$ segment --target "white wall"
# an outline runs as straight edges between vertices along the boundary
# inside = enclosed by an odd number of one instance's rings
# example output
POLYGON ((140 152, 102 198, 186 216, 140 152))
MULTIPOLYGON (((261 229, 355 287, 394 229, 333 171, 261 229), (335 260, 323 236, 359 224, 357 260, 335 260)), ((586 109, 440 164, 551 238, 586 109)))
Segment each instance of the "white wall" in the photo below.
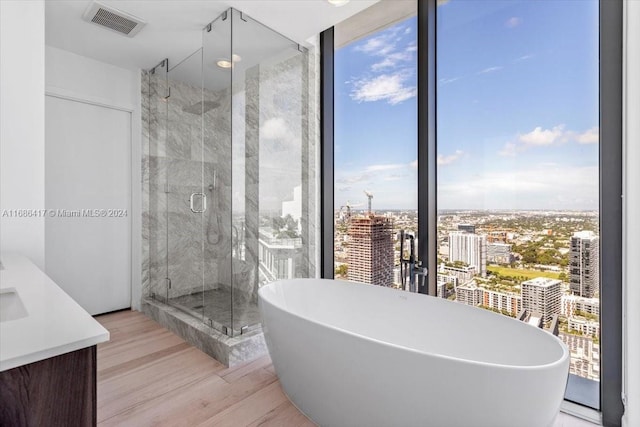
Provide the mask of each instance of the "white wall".
MULTIPOLYGON (((0 194, 0 210, 25 209, 44 209, 44 58, 44 25, 45 17, 43 0, 17 1, 1 0, 0 5, 0 194)), ((14 218, 0 215, 0 251, 21 253, 29 258, 40 268, 44 268, 44 217, 14 218)))
POLYGON ((629 427, 640 426, 640 252, 640 80, 640 0, 626 0, 625 5, 625 79, 624 158, 624 218, 623 279, 625 298, 624 304, 625 314, 623 337, 625 344, 624 353, 625 363, 624 382, 627 401, 623 425, 629 427))
POLYGON ((132 282, 132 308, 140 309, 141 283, 140 260, 141 234, 141 130, 140 113, 141 103, 140 70, 130 70, 108 64, 51 46, 46 46, 46 92, 48 96, 54 96, 132 112, 131 113, 131 143, 132 147, 131 160, 132 200, 130 213, 132 246, 131 250, 132 282))
POLYGON ((139 109, 140 93, 140 70, 130 70, 105 63, 48 45, 45 51, 46 58, 45 67, 46 72, 45 79, 47 93, 53 93, 130 110, 139 109))

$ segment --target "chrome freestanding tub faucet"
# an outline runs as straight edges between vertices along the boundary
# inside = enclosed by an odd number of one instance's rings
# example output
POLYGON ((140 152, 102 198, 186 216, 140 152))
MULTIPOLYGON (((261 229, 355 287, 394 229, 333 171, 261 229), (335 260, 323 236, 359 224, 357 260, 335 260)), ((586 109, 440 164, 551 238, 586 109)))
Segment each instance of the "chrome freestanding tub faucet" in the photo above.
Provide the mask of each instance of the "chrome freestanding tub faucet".
POLYGON ((405 230, 400 230, 399 234, 400 242, 400 267, 401 285, 403 290, 411 292, 417 292, 420 286, 424 286, 428 271, 426 267, 422 267, 421 261, 417 260, 415 254, 415 239, 414 235, 405 232, 405 230), (408 258, 405 258, 404 246, 406 240, 408 240, 410 249, 408 258), (408 289, 407 288, 407 278, 409 278, 408 289))

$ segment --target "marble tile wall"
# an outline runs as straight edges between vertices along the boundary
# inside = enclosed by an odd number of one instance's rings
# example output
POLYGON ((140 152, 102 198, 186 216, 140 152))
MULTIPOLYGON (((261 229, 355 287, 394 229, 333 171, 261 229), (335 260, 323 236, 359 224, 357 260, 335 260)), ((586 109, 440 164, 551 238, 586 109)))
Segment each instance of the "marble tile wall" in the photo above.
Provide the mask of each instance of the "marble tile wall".
MULTIPOLYGON (((230 148, 229 125, 229 103, 219 100, 202 103, 203 89, 182 82, 174 81, 159 72, 143 75, 143 211, 143 296, 154 295, 161 298, 171 298, 203 289, 213 289, 218 286, 217 273, 222 262, 230 263, 230 207, 228 202, 231 184, 229 155, 224 154, 230 148), (203 193, 206 197, 206 210, 203 214, 191 212, 190 197, 191 193, 203 193), (166 277, 171 279, 172 287, 168 290, 166 277), (171 90, 169 98, 165 100, 168 86, 171 90), (214 125, 202 127, 205 120, 214 125)), ((198 195, 194 198, 196 210, 203 208, 204 198, 198 195)), ((207 93, 210 98, 215 99, 221 94, 207 93)))

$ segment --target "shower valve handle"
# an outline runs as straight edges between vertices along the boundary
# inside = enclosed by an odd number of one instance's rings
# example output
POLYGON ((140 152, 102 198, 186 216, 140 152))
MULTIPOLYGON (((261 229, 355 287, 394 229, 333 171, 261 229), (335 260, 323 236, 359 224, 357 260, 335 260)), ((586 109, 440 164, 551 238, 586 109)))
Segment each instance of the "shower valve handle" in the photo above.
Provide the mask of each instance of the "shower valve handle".
POLYGON ((190 210, 194 213, 202 213, 206 211, 207 199, 205 194, 201 192, 195 192, 197 193, 192 193, 189 200, 190 204, 190 210), (196 209, 194 206, 194 200, 196 196, 200 196, 202 199, 201 209, 196 209))

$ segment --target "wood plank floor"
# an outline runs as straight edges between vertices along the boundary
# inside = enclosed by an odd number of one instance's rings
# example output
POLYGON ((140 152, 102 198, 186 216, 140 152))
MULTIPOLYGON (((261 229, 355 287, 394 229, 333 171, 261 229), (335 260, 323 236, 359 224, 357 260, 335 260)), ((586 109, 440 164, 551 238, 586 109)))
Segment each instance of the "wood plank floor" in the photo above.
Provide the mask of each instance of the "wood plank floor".
MULTIPOLYGON (((111 341, 98 345, 98 424, 102 426, 228 426, 232 427, 251 426, 313 426, 314 424, 294 407, 282 391, 269 356, 232 368, 227 368, 144 315, 130 310, 96 317, 110 331, 111 341)), ((594 427, 591 423, 560 413, 553 427, 594 427)))
POLYGON ((296 409, 283 393, 268 355, 238 367, 228 368, 187 343, 179 337, 140 313, 131 311, 123 311, 96 317, 98 321, 110 331, 111 341, 98 345, 98 403, 98 424, 102 426, 272 426, 314 426, 312 422, 296 409))

